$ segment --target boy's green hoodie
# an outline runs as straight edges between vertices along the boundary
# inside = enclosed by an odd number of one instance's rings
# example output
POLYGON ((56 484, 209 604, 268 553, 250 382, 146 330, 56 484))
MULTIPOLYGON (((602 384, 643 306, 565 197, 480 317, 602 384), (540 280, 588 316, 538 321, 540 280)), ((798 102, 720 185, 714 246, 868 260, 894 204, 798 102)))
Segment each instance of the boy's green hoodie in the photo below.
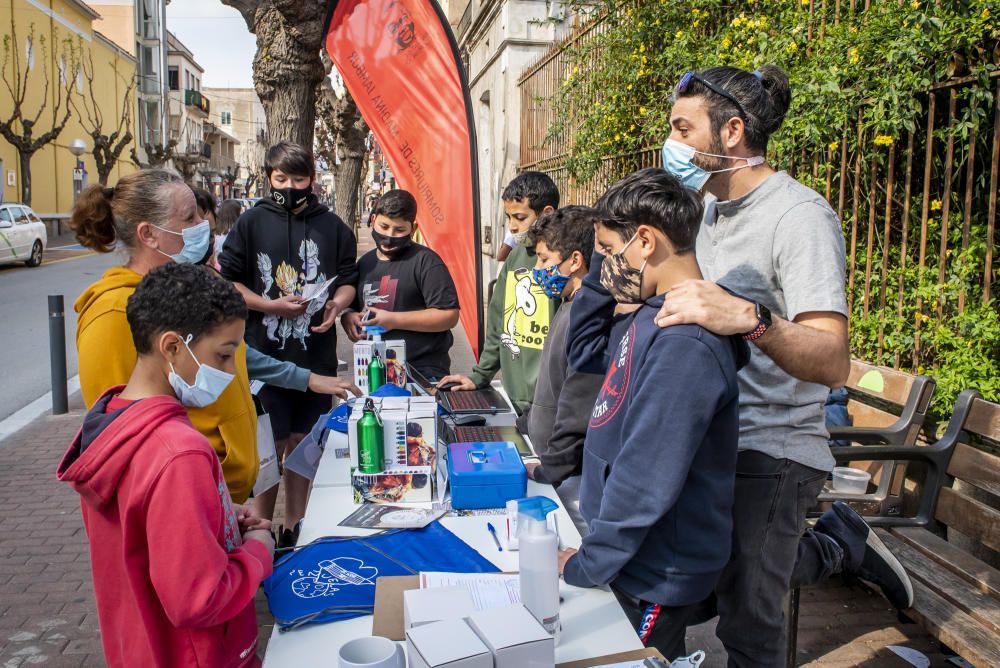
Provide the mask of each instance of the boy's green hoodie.
POLYGON ((537 260, 534 248, 519 243, 511 252, 502 267, 489 305, 486 340, 479 362, 470 375, 471 380, 479 387, 487 386, 499 370, 502 374, 502 384, 518 415, 524 415, 530 407, 539 370, 543 346, 548 335, 551 319, 559 305, 559 300, 547 297, 544 292, 532 279, 532 271, 537 260))

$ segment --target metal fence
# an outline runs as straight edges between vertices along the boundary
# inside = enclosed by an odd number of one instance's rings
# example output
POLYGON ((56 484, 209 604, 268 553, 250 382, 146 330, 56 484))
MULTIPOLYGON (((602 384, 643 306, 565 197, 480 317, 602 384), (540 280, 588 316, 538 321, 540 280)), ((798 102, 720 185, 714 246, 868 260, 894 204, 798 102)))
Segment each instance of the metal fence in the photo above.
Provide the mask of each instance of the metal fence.
MULTIPOLYGON (((876 358, 900 366, 916 366, 928 351, 922 348, 921 329, 963 313, 974 302, 988 304, 1000 294, 997 284, 997 202, 1000 167, 1000 71, 990 78, 992 101, 983 112, 993 123, 982 123, 980 132, 959 127, 963 111, 961 91, 966 86, 981 85, 978 79, 954 78, 936 85, 921 95, 921 111, 914 120, 915 132, 903 133, 888 146, 876 146, 873 136, 857 127, 846 128, 838 145, 807 148, 794 155, 772 155, 769 161, 824 194, 843 222, 848 256, 848 296, 855 319, 891 314, 912 320, 915 329, 912 350, 885 349, 885 324, 878 324, 876 358), (932 274, 942 285, 971 242, 986 242, 969 294, 964 289, 955 304, 945 305, 944 300, 925 303, 914 288, 915 276, 932 274)), ((566 167, 574 137, 572 120, 556 119, 551 100, 570 73, 572 59, 567 50, 603 31, 604 21, 598 20, 579 28, 525 69, 519 81, 522 103, 520 168, 548 172, 559 185, 565 203, 592 204, 612 182, 639 168, 660 165, 659 146, 603 159, 593 177, 583 182, 573 179, 566 167), (550 132, 558 120, 563 131, 550 132)), ((822 34, 829 22, 862 10, 858 2, 812 0, 809 4, 809 32, 822 34)))

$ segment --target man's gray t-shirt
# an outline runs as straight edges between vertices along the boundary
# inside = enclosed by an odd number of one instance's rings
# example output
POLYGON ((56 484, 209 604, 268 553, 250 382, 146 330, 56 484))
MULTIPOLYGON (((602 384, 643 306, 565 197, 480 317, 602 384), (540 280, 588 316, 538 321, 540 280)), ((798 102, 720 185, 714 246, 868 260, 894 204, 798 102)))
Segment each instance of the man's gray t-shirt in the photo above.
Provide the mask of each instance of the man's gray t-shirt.
MULTIPOLYGON (((806 312, 833 312, 848 316, 845 292, 845 245, 841 226, 834 211, 819 194, 794 180, 786 172, 778 172, 742 198, 721 202, 707 196, 704 220, 697 239, 696 254, 704 277, 770 309, 772 313, 789 321, 806 312)), ((831 470, 834 464, 829 448, 823 408, 829 389, 823 385, 798 380, 779 368, 773 360, 752 344, 751 362, 740 371, 740 450, 755 450, 776 458, 785 458, 821 470, 831 470)))

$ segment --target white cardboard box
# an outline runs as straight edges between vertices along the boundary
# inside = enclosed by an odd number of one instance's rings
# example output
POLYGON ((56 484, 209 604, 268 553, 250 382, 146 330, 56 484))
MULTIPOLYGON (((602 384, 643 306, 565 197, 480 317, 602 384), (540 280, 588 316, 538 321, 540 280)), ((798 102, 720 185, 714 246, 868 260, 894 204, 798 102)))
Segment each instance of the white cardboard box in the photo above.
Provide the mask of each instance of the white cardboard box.
POLYGON ((408 590, 403 592, 404 614, 404 628, 408 630, 412 627, 447 619, 464 618, 475 612, 475 606, 469 591, 463 587, 455 586, 408 590))
POLYGON ((555 664, 555 642, 529 611, 521 605, 495 608, 475 612, 467 618, 469 625, 494 655, 495 668, 552 668, 555 664))
POLYGON ((423 625, 407 630, 407 652, 409 668, 493 668, 493 658, 488 648, 462 619, 452 619, 423 625))

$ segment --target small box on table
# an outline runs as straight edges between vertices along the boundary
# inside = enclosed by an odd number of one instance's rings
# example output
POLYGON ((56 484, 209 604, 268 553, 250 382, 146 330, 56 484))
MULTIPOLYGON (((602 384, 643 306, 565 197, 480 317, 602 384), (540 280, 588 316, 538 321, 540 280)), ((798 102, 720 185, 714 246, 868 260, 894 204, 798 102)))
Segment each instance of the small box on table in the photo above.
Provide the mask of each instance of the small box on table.
POLYGON ((555 639, 548 633, 528 610, 520 605, 488 609, 476 612, 469 616, 467 623, 493 654, 495 668, 550 668, 555 665, 555 639))
POLYGON ((403 592, 404 618, 404 628, 409 629, 415 626, 448 619, 463 618, 468 616, 475 612, 475 606, 471 595, 467 588, 455 586, 408 590, 403 592))
POLYGON ((493 656, 488 648, 463 619, 449 619, 415 627, 406 631, 408 664, 409 668, 494 668, 493 656))
POLYGON ((448 446, 448 458, 447 465, 452 507, 456 509, 504 508, 509 500, 525 497, 527 488, 527 472, 515 445, 509 441, 497 442, 453 443, 448 446))

